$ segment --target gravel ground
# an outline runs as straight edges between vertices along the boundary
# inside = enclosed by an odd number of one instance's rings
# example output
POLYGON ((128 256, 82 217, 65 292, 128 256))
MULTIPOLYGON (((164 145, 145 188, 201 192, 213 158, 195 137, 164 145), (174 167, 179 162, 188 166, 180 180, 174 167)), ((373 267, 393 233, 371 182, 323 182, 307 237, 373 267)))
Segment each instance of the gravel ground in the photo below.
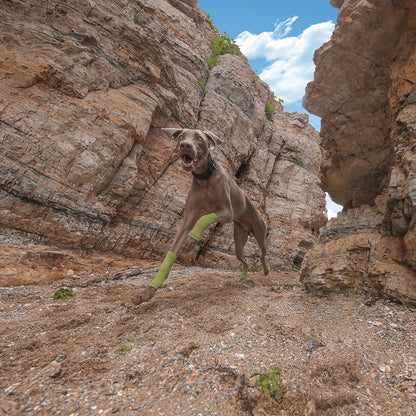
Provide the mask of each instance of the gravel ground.
POLYGON ((140 287, 145 286, 157 268, 151 263, 145 273, 131 277, 134 271, 113 275, 108 279, 75 276, 49 285, 1 288, 0 343, 0 415, 46 414, 65 415, 264 415, 416 415, 416 409, 416 311, 410 307, 360 295, 334 295, 329 298, 311 297, 298 284, 298 272, 272 272, 268 277, 253 272, 245 283, 238 281, 240 273, 196 268, 175 268, 166 284, 150 302, 134 308, 129 299, 140 287), (279 404, 256 385, 260 373, 269 373, 280 367, 284 396, 279 404), (52 299, 53 294, 61 287, 72 288, 74 296, 68 299, 52 299))

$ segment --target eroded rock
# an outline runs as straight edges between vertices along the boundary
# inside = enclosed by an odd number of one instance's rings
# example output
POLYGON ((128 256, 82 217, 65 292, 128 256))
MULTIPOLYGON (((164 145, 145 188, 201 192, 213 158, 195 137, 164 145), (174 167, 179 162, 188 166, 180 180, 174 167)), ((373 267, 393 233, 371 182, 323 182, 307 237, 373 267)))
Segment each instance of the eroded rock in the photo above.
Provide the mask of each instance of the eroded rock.
POLYGON ((345 287, 358 289, 363 287, 390 295, 403 301, 416 302, 415 178, 416 174, 415 160, 416 114, 415 98, 416 68, 415 32, 416 28, 416 4, 410 1, 379 0, 345 0, 339 12, 336 28, 330 41, 321 47, 315 54, 316 69, 314 81, 308 85, 304 103, 310 111, 322 117, 322 143, 324 150, 322 173, 323 186, 335 201, 343 205, 347 211, 337 219, 330 221, 324 230, 319 242, 309 254, 303 273, 304 282, 312 291, 339 290, 345 287), (356 267, 356 255, 366 260, 364 266, 356 267))
MULTIPOLYGON (((181 219, 191 177, 183 172, 175 159, 175 143, 159 129, 168 126, 209 129, 223 138, 225 143, 214 154, 237 178, 262 211, 270 230, 268 241, 272 268, 297 266, 316 237, 317 230, 324 221, 324 200, 318 177, 321 155, 318 135, 308 124, 304 115, 286 114, 267 86, 259 80, 242 54, 220 56, 218 65, 210 71, 207 61, 211 54, 209 43, 216 35, 206 20, 205 12, 196 7, 196 1, 160 0, 128 2, 88 1, 49 2, 12 0, 1 4, 0 81, 0 172, 0 201, 3 247, 10 243, 26 244, 30 252, 32 244, 41 243, 45 246, 87 250, 91 253, 103 252, 143 259, 160 259, 167 251, 181 219), (274 122, 268 120, 264 112, 267 100, 274 105, 274 122)), ((233 253, 232 228, 227 225, 214 228, 205 237, 201 246, 193 245, 180 259, 184 262, 199 262, 206 265, 232 268, 237 264, 233 253)), ((3 268, 15 267, 15 273, 21 277, 29 272, 11 249, 3 268)), ((254 245, 247 246, 250 262, 255 264, 257 256, 254 245)), ((0 273, 0 284, 13 284, 13 276, 0 273)), ((54 266, 49 261, 38 281, 44 281, 54 266)), ((14 282, 36 282, 32 275, 14 282)), ((71 268, 70 255, 65 261, 65 267, 71 268)), ((37 257, 33 255, 33 268, 37 257)))

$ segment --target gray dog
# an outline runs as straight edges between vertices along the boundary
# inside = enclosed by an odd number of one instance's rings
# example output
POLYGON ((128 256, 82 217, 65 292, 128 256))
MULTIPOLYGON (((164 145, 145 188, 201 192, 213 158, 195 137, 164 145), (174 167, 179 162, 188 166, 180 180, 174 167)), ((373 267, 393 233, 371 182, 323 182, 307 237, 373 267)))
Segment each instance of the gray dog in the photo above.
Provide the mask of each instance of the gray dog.
POLYGON ((167 277, 173 264, 179 255, 187 239, 192 238, 198 242, 202 233, 210 224, 217 222, 224 223, 234 222, 235 256, 244 264, 241 279, 247 278, 248 264, 244 256, 244 248, 249 234, 254 236, 257 241, 262 253, 261 259, 265 275, 270 272, 266 262, 266 226, 259 213, 249 198, 239 187, 231 176, 215 161, 210 152, 222 141, 212 132, 187 129, 166 128, 162 130, 171 135, 174 139, 179 141, 179 156, 182 160, 182 166, 184 170, 192 173, 193 181, 186 202, 183 222, 174 239, 170 250, 167 254, 155 278, 144 291, 131 299, 134 304, 139 304, 152 298, 167 277))

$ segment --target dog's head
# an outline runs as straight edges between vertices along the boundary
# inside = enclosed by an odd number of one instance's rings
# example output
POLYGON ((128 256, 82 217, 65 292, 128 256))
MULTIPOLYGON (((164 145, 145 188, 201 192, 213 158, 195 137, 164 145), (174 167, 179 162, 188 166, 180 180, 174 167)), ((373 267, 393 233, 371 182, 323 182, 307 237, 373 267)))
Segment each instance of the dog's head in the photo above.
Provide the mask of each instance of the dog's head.
POLYGON ((208 131, 186 129, 164 128, 162 130, 170 135, 174 139, 178 141, 178 155, 181 159, 183 169, 187 171, 192 171, 196 173, 200 173, 206 170, 211 157, 210 153, 221 141, 216 135, 208 131))

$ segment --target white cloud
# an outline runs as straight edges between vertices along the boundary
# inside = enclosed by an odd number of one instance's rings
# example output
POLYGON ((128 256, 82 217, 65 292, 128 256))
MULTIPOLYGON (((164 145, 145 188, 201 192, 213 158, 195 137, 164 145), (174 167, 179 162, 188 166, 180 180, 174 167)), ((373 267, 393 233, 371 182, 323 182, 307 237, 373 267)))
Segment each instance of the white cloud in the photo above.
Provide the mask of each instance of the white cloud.
POLYGON ((283 98, 286 103, 293 103, 301 100, 305 91, 306 84, 313 79, 314 65, 312 60, 314 51, 325 42, 329 40, 335 25, 330 21, 313 25, 304 30, 299 36, 287 36, 292 30, 292 25, 299 18, 295 16, 282 22, 276 22, 273 32, 263 32, 258 35, 245 31, 238 35, 236 42, 248 59, 264 59, 271 63, 265 67, 259 75, 261 79, 268 83, 277 96, 283 98))
POLYGON ((340 205, 339 205, 332 201, 328 193, 326 193, 326 201, 327 215, 328 219, 335 218, 340 211, 342 211, 343 207, 340 205))

